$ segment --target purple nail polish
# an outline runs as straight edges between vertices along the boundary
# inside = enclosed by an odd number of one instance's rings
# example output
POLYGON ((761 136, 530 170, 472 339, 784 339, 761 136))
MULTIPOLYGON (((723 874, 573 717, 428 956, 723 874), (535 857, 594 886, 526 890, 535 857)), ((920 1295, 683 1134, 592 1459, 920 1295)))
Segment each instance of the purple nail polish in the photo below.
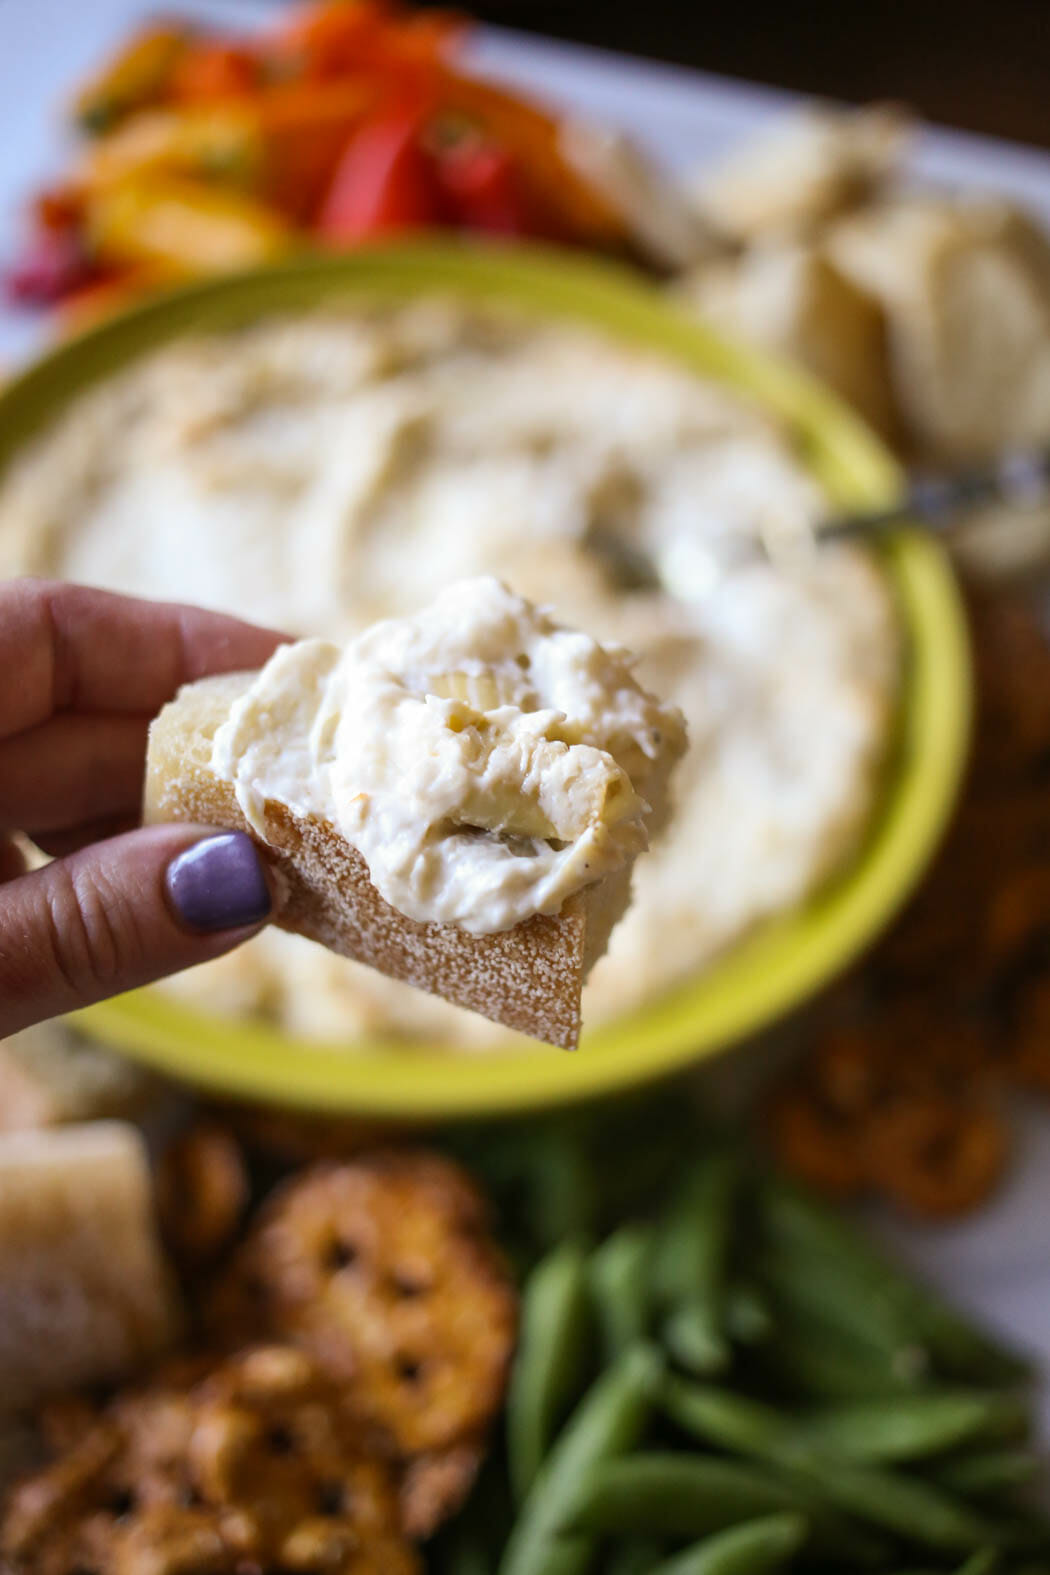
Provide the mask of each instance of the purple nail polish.
POLYGON ((237 831, 217 834, 202 840, 178 855, 168 867, 165 878, 168 898, 179 919, 191 929, 212 932, 258 923, 269 915, 273 903, 256 846, 247 834, 237 831))

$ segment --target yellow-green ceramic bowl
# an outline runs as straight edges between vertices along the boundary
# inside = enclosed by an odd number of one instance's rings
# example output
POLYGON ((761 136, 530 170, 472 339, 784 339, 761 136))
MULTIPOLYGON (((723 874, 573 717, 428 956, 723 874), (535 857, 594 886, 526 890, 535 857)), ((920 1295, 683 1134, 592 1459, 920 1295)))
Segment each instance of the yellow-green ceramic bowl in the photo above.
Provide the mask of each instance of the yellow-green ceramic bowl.
MULTIPOLYGON (((883 552, 908 644, 896 747, 878 814, 865 844, 848 868, 805 904, 752 933, 700 976, 626 1017, 585 1034, 579 1053, 565 1054, 542 1046, 508 1053, 458 1055, 416 1044, 396 1047, 368 1040, 329 1046, 301 1043, 267 1024, 205 1016, 148 989, 89 1009, 74 1019, 80 1029, 161 1070, 223 1092, 310 1108, 410 1119, 503 1112, 578 1100, 642 1083, 726 1048, 795 1006, 847 963, 892 915, 920 876, 950 811, 965 756, 970 706, 970 674, 964 621, 951 571, 940 551, 920 534, 902 533, 883 552)), ((125 363, 173 337, 315 305, 322 300, 444 292, 570 319, 658 352, 759 401, 795 432, 802 452, 839 506, 879 506, 893 498, 901 482, 896 465, 877 441, 834 397, 793 369, 712 334, 623 270, 553 254, 425 243, 343 257, 296 261, 272 270, 205 283, 136 310, 49 354, 0 395, 0 469, 69 399, 125 363)))

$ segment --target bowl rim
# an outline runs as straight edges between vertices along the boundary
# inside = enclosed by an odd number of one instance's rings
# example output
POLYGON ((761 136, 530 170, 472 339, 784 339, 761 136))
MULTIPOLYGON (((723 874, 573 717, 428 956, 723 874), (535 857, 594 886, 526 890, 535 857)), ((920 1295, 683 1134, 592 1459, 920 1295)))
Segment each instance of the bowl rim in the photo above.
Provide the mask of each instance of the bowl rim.
MULTIPOLYGON (((547 1048, 463 1052, 352 1036, 352 1048, 303 1041, 265 1023, 214 1017, 147 988, 83 1010, 67 1019, 71 1026, 165 1073, 226 1094, 310 1109, 410 1120, 511 1113, 613 1094, 690 1066, 752 1035, 804 1001, 871 941, 911 892, 938 842, 953 805, 968 750, 972 700, 969 642, 959 589, 944 553, 919 531, 900 531, 887 540, 881 552, 897 598, 907 646, 895 758, 875 821, 854 859, 801 905, 755 927, 700 973, 647 1004, 586 1034, 573 1056, 547 1048)), ((302 257, 268 268, 199 282, 137 307, 51 350, 0 391, 0 473, 31 437, 86 388, 168 340, 356 296, 398 298, 435 293, 494 303, 587 326, 662 355, 755 400, 792 430, 808 463, 840 506, 883 506, 900 491, 901 470, 878 439, 831 393, 794 366, 714 333, 624 266, 542 249, 422 239, 338 256, 302 257)))

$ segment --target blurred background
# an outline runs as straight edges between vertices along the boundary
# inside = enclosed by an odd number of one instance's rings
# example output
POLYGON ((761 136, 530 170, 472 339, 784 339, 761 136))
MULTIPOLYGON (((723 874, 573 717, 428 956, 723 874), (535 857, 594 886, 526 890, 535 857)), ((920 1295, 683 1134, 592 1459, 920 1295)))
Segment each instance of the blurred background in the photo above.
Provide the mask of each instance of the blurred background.
POLYGON ((741 7, 609 0, 609 4, 570 0, 492 0, 473 9, 490 22, 801 91, 858 101, 874 98, 903 99, 929 120, 1050 147, 1046 96, 1050 50, 1050 9, 1024 0, 964 0, 949 7, 932 0, 906 5, 860 5, 817 0, 803 7, 762 0, 741 7))

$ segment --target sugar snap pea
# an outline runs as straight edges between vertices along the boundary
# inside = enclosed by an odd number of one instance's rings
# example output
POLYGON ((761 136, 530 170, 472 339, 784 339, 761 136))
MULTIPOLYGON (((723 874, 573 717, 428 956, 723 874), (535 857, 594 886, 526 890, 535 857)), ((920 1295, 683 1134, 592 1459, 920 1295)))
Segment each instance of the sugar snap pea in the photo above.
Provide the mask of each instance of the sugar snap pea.
POLYGON ((464 1535, 453 1539, 436 1551, 430 1549, 428 1568, 437 1575, 492 1575, 493 1567, 488 1550, 484 1543, 475 1536, 464 1535))
POLYGON ((570 1505, 571 1517, 564 1529, 580 1528, 603 1534, 652 1534, 687 1537, 702 1536, 758 1517, 786 1511, 801 1512, 804 1508, 800 1495, 763 1473, 737 1463, 695 1454, 648 1452, 629 1455, 597 1464, 585 1478, 570 1505))
POLYGON ((1039 1471, 1039 1460, 1031 1451, 1017 1449, 991 1449, 961 1454, 938 1463, 935 1478, 942 1486, 964 1498, 993 1497, 1033 1481, 1039 1471))
POLYGON ((759 1349, 760 1361, 779 1386, 803 1399, 843 1402, 866 1398, 877 1399, 920 1392, 927 1382, 922 1356, 913 1364, 905 1346, 894 1352, 879 1351, 852 1339, 846 1330, 827 1327, 814 1320, 793 1315, 778 1305, 775 1309, 775 1329, 759 1349))
POLYGON ((734 1205, 740 1186, 740 1161, 726 1148, 712 1147, 696 1164, 668 1211, 654 1254, 653 1275, 656 1295, 670 1309, 664 1329, 665 1340, 676 1359, 693 1371, 704 1375, 722 1371, 729 1364, 731 1353, 725 1327, 726 1272, 734 1205))
POLYGON ((507 1544, 500 1566, 500 1575, 578 1575, 586 1569, 594 1553, 594 1540, 588 1533, 561 1532, 590 1470, 636 1446, 646 1425, 663 1367, 658 1353, 646 1345, 630 1349, 591 1385, 565 1424, 534 1481, 507 1544))
POLYGON ((605 1557, 601 1569, 602 1575, 646 1575, 659 1564, 663 1556, 662 1545, 656 1538, 625 1538, 618 1541, 605 1557))
POLYGON ((704 1386, 668 1373, 660 1384, 659 1403, 664 1413, 682 1429, 703 1442, 729 1451, 763 1459, 775 1458, 789 1447, 792 1431, 790 1417, 760 1402, 726 1389, 704 1386))
POLYGON ((862 1467, 822 1458, 817 1462, 792 1459, 790 1470, 835 1508, 920 1546, 938 1550, 968 1552, 994 1540, 987 1522, 959 1499, 922 1480, 877 1467, 862 1467))
POLYGON ((781 1514, 757 1519, 715 1534, 663 1562, 650 1571, 650 1575, 766 1575, 782 1567, 803 1546, 809 1527, 804 1517, 792 1514, 781 1514))
POLYGON ((726 1293, 725 1310, 726 1328, 731 1340, 742 1345, 759 1344, 768 1337, 773 1327, 773 1318, 767 1298, 756 1284, 750 1281, 737 1281, 729 1285, 726 1293))
POLYGON ((902 1462, 928 1457, 973 1441, 1023 1436, 1026 1426, 1026 1409, 1017 1397, 982 1393, 948 1392, 858 1402, 815 1411, 801 1421, 796 1433, 798 1441, 822 1453, 860 1463, 902 1462))
POLYGON ((1001 1561, 1001 1556, 997 1548, 987 1547, 976 1551, 956 1570, 956 1575, 991 1575, 998 1567, 1001 1561))
POLYGON ((819 1452, 785 1414, 734 1392, 696 1385, 667 1374, 660 1386, 660 1406, 678 1425, 708 1443, 757 1458, 779 1468, 798 1494, 807 1494, 814 1500, 923 1545, 947 1550, 972 1548, 989 1539, 989 1527, 963 1503, 931 1484, 879 1468, 854 1466, 839 1454, 819 1452))
POLYGON ((647 1534, 696 1538, 762 1516, 785 1512, 803 1514, 810 1523, 814 1551, 838 1561, 838 1567, 864 1569, 885 1564, 886 1540, 853 1523, 821 1500, 808 1483, 791 1477, 789 1472, 743 1464, 708 1455, 654 1451, 622 1456, 594 1468, 585 1477, 566 1524, 614 1535, 647 1534))
POLYGON ((650 1270, 653 1248, 653 1230, 645 1224, 628 1224, 616 1231, 591 1255, 587 1267, 588 1280, 607 1358, 614 1359, 633 1344, 646 1338, 649 1332, 650 1310, 650 1270))
POLYGON ((509 1384, 506 1418, 509 1472, 516 1501, 521 1502, 535 1478, 561 1415, 586 1383, 585 1355, 590 1337, 590 1308, 588 1296, 585 1252, 570 1241, 552 1250, 531 1272, 523 1292, 519 1342, 509 1384))
POLYGON ((905 1365, 910 1372, 923 1373, 931 1367, 930 1352, 894 1307, 881 1296, 873 1296, 842 1271, 839 1265, 824 1256, 808 1256, 779 1243, 767 1244, 756 1256, 755 1269, 776 1311, 805 1324, 807 1328, 826 1329, 830 1335, 865 1353, 868 1360, 885 1366, 891 1373, 905 1365))
POLYGON ((728 1450, 772 1459, 822 1457, 864 1464, 914 1460, 934 1455, 976 1438, 1001 1437, 1025 1430, 1026 1410, 1016 1397, 975 1393, 938 1393, 828 1407, 794 1416, 726 1389, 703 1386, 668 1375, 661 1387, 661 1401, 667 1414, 689 1433, 728 1450))
POLYGON ((1016 1380, 1029 1375, 1028 1364, 974 1327, 930 1289, 890 1263, 831 1209, 784 1182, 769 1182, 762 1189, 762 1220, 774 1237, 802 1256, 834 1267, 840 1283, 851 1282, 888 1320, 897 1319, 903 1335, 928 1346, 944 1372, 967 1381, 996 1383, 1016 1380))

